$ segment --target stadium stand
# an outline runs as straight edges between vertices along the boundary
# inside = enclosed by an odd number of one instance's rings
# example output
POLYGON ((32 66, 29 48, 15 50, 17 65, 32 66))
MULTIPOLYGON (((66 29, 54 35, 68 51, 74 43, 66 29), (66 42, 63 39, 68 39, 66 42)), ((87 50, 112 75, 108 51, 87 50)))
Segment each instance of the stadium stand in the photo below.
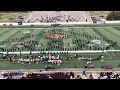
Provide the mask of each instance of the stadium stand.
POLYGON ((74 78, 74 73, 73 72, 67 73, 69 72, 64 73, 66 72, 55 72, 57 73, 49 74, 39 74, 35 73, 29 74, 25 77, 20 78, 23 79, 70 79, 71 77, 74 78))
POLYGON ((81 11, 31 11, 33 12, 29 12, 26 19, 25 18, 24 22, 29 23, 45 23, 60 22, 92 22, 92 20, 90 16, 89 12, 85 11, 87 12, 81 11))

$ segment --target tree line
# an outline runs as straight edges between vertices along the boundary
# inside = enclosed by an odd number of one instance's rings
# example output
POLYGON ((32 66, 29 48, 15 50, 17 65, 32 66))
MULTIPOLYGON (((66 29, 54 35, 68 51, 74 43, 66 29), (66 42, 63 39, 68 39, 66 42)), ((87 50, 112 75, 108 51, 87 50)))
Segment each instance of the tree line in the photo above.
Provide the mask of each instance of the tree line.
POLYGON ((106 19, 107 20, 120 20, 120 11, 111 11, 108 15, 106 19))

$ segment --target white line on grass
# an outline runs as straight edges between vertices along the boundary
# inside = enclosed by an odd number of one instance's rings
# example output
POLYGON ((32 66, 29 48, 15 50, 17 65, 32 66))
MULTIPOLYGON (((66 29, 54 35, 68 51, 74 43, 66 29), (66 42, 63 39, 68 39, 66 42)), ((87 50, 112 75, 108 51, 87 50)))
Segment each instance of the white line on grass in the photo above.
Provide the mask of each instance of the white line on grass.
MULTIPOLYGON (((109 38, 111 40, 109 36, 106 37, 109 38)), ((117 39, 119 38, 115 37, 113 38, 117 38, 117 39)), ((120 46, 119 44, 116 45, 120 46)), ((109 30, 106 28, 105 28, 105 29, 109 30)), ((104 33, 102 32, 101 32, 102 34, 104 33)), ((113 46, 112 48, 114 49, 113 46)), ((112 40, 113 40, 113 39, 112 38, 112 40)))
MULTIPOLYGON (((86 50, 83 48, 82 46, 83 50, 86 50)), ((88 39, 86 38, 85 38, 86 40, 88 39)), ((81 33, 82 33, 82 32, 81 31, 81 33)))
MULTIPOLYGON (((118 33, 111 31, 112 33, 120 35, 118 34, 120 33, 118 33)), ((110 30, 111 29, 112 30, 112 28, 109 28, 106 27, 107 30, 110 30)), ((114 37, 118 39, 120 38, 114 37)), ((116 29, 113 28, 115 31, 116 29)), ((116 45, 120 46, 119 44, 116 45)))
POLYGON ((112 56, 106 52, 111 58, 112 58, 112 56))
MULTIPOLYGON (((99 44, 99 45, 101 48, 103 47, 99 44)), ((107 52, 106 53, 112 58, 107 52)))
MULTIPOLYGON (((102 48, 100 44, 98 45, 102 48)), ((103 42, 108 43, 106 41, 103 42)), ((104 35, 101 31, 100 33, 102 33, 104 35)), ((112 48, 114 49, 115 48, 111 47, 112 48)), ((99 36, 98 33, 97 35, 99 36)), ((108 38, 110 39, 109 36, 108 38)), ((96 30, 98 30, 97 28, 96 30)), ((103 38, 102 37, 102 39, 103 39, 103 38)))
MULTIPOLYGON (((115 53, 114 56, 115 58, 115 53)), ((117 57, 116 59, 118 60, 117 57)))
MULTIPOLYGON (((112 58, 107 52, 106 52, 110 57, 111 58, 112 58)), ((101 48, 103 47, 99 44, 99 45, 101 48)))
MULTIPOLYGON (((93 50, 93 46, 91 44, 91 46, 93 50)), ((85 39, 87 40, 86 36, 85 39)), ((85 27, 84 30, 86 29, 85 27)), ((89 32, 88 34, 90 35, 89 32)), ((89 28, 88 27, 88 29, 89 29, 89 28)))

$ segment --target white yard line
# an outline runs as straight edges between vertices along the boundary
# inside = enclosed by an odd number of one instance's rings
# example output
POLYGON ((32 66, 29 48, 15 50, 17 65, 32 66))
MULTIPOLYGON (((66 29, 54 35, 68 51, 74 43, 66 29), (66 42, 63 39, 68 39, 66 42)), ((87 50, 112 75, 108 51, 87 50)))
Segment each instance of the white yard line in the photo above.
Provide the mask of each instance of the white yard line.
MULTIPOLYGON (((100 44, 98 45, 102 48, 100 44)), ((104 34, 101 32, 100 32, 100 33, 104 34)), ((111 40, 108 36, 107 38, 109 38, 111 40)), ((104 41, 104 42, 108 43, 105 41, 104 41)), ((111 47, 111 48, 115 49, 112 47, 111 47)), ((96 30, 98 30, 97 28, 96 30)), ((99 35, 98 34, 98 36, 99 36, 99 35)))
MULTIPOLYGON (((107 52, 106 52, 110 57, 111 58, 112 58, 107 52)), ((101 48, 103 47, 99 44, 99 45, 101 48)))
MULTIPOLYGON (((112 58, 107 52, 106 52, 110 57, 111 58, 112 58)), ((103 47, 99 44, 99 45, 101 48, 103 47)))
MULTIPOLYGON (((112 33, 120 35, 119 34, 119 33, 111 31, 112 33)), ((112 28, 109 28, 106 27, 107 30, 111 29, 112 31, 112 28)), ((120 38, 116 37, 114 37, 118 39, 120 38)), ((116 29, 113 28, 115 31, 116 29)), ((116 45, 120 46, 119 44, 116 45)), ((119 32, 119 31, 118 30, 118 32, 119 32)), ((119 43, 119 42, 118 41, 118 43, 119 43)))
MULTIPOLYGON (((93 46, 91 44, 91 46, 93 50, 93 46)), ((86 36, 85 39, 87 40, 86 36)), ((89 32, 88 34, 90 35, 89 32)), ((90 29, 89 27, 88 29, 90 29)), ((85 29, 84 28, 84 30, 85 30, 85 29)))
MULTIPOLYGON (((81 48, 84 50, 85 50, 83 47, 81 48)), ((88 39, 86 38, 85 38, 86 40, 88 39)), ((82 33, 82 32, 81 31, 81 33, 82 33)))
MULTIPOLYGON (((120 39, 116 37, 115 37, 113 38, 120 39)), ((111 40, 109 36, 106 37, 109 38, 111 40)), ((119 44, 116 45, 120 46, 119 44)), ((106 28, 105 28, 105 29, 109 30, 106 28)), ((100 32, 100 33, 104 34, 101 32, 100 32)), ((112 38, 112 40, 113 40, 113 39, 112 38)), ((114 49, 114 48, 113 47, 113 49, 114 49)))
POLYGON ((111 27, 108 28, 108 27, 105 28, 112 32, 118 35, 120 35, 120 31, 118 31, 118 30, 111 27))
MULTIPOLYGON (((116 58, 117 60, 119 59, 117 58, 116 58)), ((114 56, 115 58, 115 53, 114 56)))
MULTIPOLYGON (((111 57, 109 58, 113 58, 110 56, 111 55, 106 52, 107 54, 111 57)), ((101 48, 103 47, 99 44, 99 45, 101 48)))
POLYGON ((112 58, 111 55, 106 52, 110 57, 111 58, 112 58))

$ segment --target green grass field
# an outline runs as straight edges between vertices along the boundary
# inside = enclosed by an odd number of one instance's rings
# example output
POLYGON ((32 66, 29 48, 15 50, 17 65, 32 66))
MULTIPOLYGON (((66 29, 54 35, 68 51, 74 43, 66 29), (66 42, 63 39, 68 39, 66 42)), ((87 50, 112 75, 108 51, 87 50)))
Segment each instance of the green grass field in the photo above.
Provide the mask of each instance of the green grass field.
MULTIPOLYGON (((104 56, 103 60, 105 61, 98 60, 92 61, 92 63, 93 66, 94 64, 95 68, 101 68, 103 66, 108 65, 112 65, 114 69, 115 68, 119 68, 120 62, 120 54, 116 54, 113 52, 110 52, 106 53, 84 53, 78 54, 78 58, 76 58, 73 56, 76 54, 66 54, 68 55, 63 54, 59 54, 62 60, 63 60, 63 64, 59 65, 54 65, 45 61, 40 62, 38 63, 34 63, 34 62, 30 64, 26 63, 22 64, 23 63, 11 62, 7 59, 2 59, 1 57, 0 62, 0 69, 4 70, 9 69, 7 70, 12 69, 45 69, 43 68, 47 65, 51 65, 56 67, 57 68, 74 68, 76 65, 76 68, 84 68, 86 64, 88 67, 90 65, 92 64, 87 64, 89 65, 87 65, 86 62, 85 60, 81 60, 77 59, 81 56, 87 58, 91 58, 96 57, 100 55, 103 55, 104 56), (72 55, 72 59, 71 57, 72 55)), ((21 56, 22 58, 26 59, 28 55, 23 55, 21 56)), ((17 58, 19 58, 20 56, 19 54, 16 59, 14 60, 18 60, 17 58)), ((33 56, 38 56, 38 54, 33 54, 33 56)), ((48 54, 43 54, 46 55, 48 54)))
POLYGON ((120 48, 120 39, 119 41, 120 35, 120 30, 119 32, 120 27, 119 26, 115 27, 107 26, 108 27, 104 27, 100 26, 102 27, 76 27, 72 28, 64 27, 61 29, 53 29, 49 27, 47 28, 44 27, 44 28, 39 27, 35 28, 27 28, 23 27, 13 28, 0 28, 0 51, 13 51, 11 50, 17 51, 21 51, 19 50, 26 51, 60 51, 67 50, 65 51, 83 50, 107 50, 119 50, 120 48), (61 39, 57 39, 58 35, 63 35, 65 37, 61 39), (50 34, 54 34, 55 35, 49 37, 47 35, 50 34), (55 34, 56 34, 57 34, 56 37, 55 34), (116 43, 116 44, 113 43, 117 42, 116 43), (54 38, 51 38, 52 37, 54 38), (22 43, 24 44, 21 44, 22 43), (61 45, 58 45, 59 44, 61 45))
POLYGON ((16 20, 15 19, 11 19, 11 20, 8 18, 12 18, 14 16, 26 16, 28 14, 25 12, 0 12, 0 22, 15 22, 16 20))
MULTIPOLYGON (((6 52, 15 51, 17 52, 21 50, 22 51, 70 51, 89 50, 120 50, 120 25, 106 25, 87 26, 83 26, 85 25, 81 26, 71 27, 63 26, 63 28, 40 27, 39 26, 33 27, 12 27, 14 26, 9 27, 5 26, 6 27, 0 27, 0 52, 6 52), (63 38, 59 38, 61 37, 58 35, 64 36, 63 38), (47 36, 50 35, 52 35, 49 37, 47 36), (53 34, 54 34, 53 37, 52 34, 53 34), (116 44, 113 43, 117 42, 116 43, 116 44)), ((44 68, 44 67, 49 64, 46 62, 41 62, 37 64, 36 63, 28 64, 24 64, 11 62, 10 63, 8 59, 3 59, 1 56, 0 61, 0 69, 37 69, 44 68)), ((119 68, 120 60, 120 55, 113 52, 108 52, 103 54, 104 56, 104 61, 93 61, 92 64, 95 65, 95 68, 100 68, 105 65, 111 64, 113 67, 114 68, 119 68)), ((61 65, 52 65, 58 68, 74 68, 75 65, 78 68, 84 68, 85 64, 86 66, 86 61, 81 61, 74 57, 74 54, 73 54, 63 55, 61 53, 60 57, 61 56, 63 60, 63 64, 61 65), (73 58, 69 58, 71 57, 71 55, 73 56, 73 58)), ((95 57, 100 55, 103 53, 82 53, 77 55, 79 56, 77 57, 83 56, 88 58, 93 57, 95 57)), ((21 57, 26 58, 25 54, 21 57)))

